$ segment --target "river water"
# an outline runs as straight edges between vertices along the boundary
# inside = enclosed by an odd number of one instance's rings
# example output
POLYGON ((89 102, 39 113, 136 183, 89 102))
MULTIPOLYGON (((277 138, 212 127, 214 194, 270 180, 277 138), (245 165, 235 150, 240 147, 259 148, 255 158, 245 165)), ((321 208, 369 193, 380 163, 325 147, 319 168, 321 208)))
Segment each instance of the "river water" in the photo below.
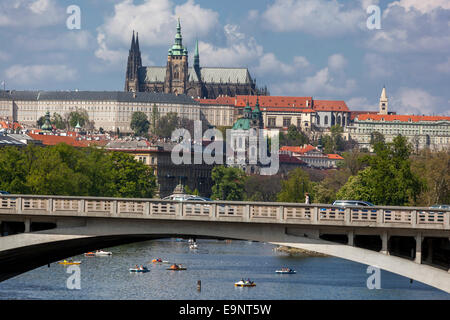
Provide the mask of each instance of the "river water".
POLYGON ((72 275, 67 267, 56 263, 36 269, 0 283, 0 299, 91 300, 141 299, 150 300, 247 300, 258 299, 262 300, 339 299, 397 299, 406 300, 413 299, 450 300, 449 294, 425 285, 385 271, 381 271, 381 289, 368 289, 367 282, 372 273, 367 273, 367 266, 349 261, 332 257, 313 257, 290 255, 273 250, 275 246, 264 243, 241 241, 197 240, 199 247, 196 251, 189 249, 188 243, 171 239, 161 239, 103 249, 114 253, 110 257, 86 257, 82 255, 72 258, 83 262, 79 266, 80 289, 68 289, 67 281, 72 275), (168 264, 152 264, 151 260, 157 257, 186 266, 187 271, 167 271, 168 264), (233 285, 242 278, 249 278, 257 283, 255 287, 240 288, 233 285), (149 266, 150 272, 141 274, 131 273, 127 270, 136 264, 149 266), (276 274, 275 270, 287 266, 297 270, 297 274, 287 275, 276 274), (197 287, 197 281, 201 280, 201 291, 197 287))

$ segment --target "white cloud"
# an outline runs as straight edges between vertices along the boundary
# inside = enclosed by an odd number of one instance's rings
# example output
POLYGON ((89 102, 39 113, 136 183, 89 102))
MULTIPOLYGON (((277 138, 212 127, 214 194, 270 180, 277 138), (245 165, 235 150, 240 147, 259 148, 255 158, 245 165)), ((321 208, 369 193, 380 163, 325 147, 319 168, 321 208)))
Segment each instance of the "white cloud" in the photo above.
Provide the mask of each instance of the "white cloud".
POLYGON ((71 81, 75 80, 79 76, 76 70, 65 65, 14 65, 6 69, 5 73, 6 79, 10 80, 11 83, 22 85, 39 84, 43 81, 55 81, 60 82, 71 81))
POLYGON ((436 70, 439 72, 450 74, 450 57, 447 57, 447 60, 443 62, 436 65, 436 70))
POLYGON ((370 102, 369 101, 366 97, 353 97, 345 101, 350 110, 354 110, 359 111, 359 110, 376 111, 378 110, 378 105, 370 102))
POLYGON ((261 57, 263 56, 263 47, 257 43, 253 37, 248 37, 243 33, 242 33, 237 25, 227 24, 223 30, 226 40, 226 46, 222 47, 216 46, 210 43, 199 41, 199 47, 201 63, 203 66, 228 67, 243 67, 253 63, 261 57))
POLYGON ((366 12, 359 7, 351 8, 347 9, 337 1, 317 0, 275 0, 261 16, 265 27, 274 31, 281 32, 299 31, 319 36, 331 36, 352 33, 361 29, 365 26, 366 12))
POLYGON ((127 57, 128 53, 127 50, 113 50, 108 48, 106 44, 105 39, 106 37, 104 33, 100 32, 99 32, 97 36, 98 49, 95 52, 95 56, 100 59, 109 64, 123 64, 127 61, 127 57))
POLYGON ((423 15, 425 13, 429 13, 436 9, 450 9, 450 1, 446 0, 425 0, 427 1, 421 0, 401 0, 399 1, 395 1, 389 4, 387 10, 393 6, 400 6, 406 9, 407 11, 414 10, 420 11, 423 15))
POLYGON ((343 55, 339 54, 332 54, 328 59, 328 65, 330 69, 335 70, 340 70, 344 68, 347 64, 347 61, 343 55))
POLYGON ((394 66, 392 66, 392 60, 387 57, 378 54, 372 53, 368 53, 364 56, 363 60, 366 71, 367 69, 367 74, 369 78, 377 79, 378 78, 386 78, 392 75, 393 73, 394 66))
POLYGON ((450 15, 450 5, 443 6, 439 5, 442 1, 402 1, 392 2, 383 13, 381 25, 383 29, 371 31, 366 42, 368 48, 378 51, 391 53, 400 52, 448 52, 450 49, 450 36, 448 32, 450 15))
POLYGON ((55 0, 12 0, 10 1, 2 1, 0 4, 0 27, 10 27, 27 28, 31 27, 35 28, 59 24, 59 23, 63 24, 66 18, 65 9, 59 6, 55 0))
POLYGON ((420 88, 415 88, 401 87, 393 96, 389 98, 389 108, 391 111, 395 111, 399 114, 414 114, 418 115, 425 114, 439 114, 442 107, 449 111, 449 105, 445 106, 445 102, 440 98, 432 95, 426 91, 420 88))
POLYGON ((173 42, 176 30, 177 18, 181 20, 183 39, 188 41, 192 40, 197 36, 202 37, 208 34, 217 24, 218 14, 212 10, 202 8, 192 0, 188 0, 183 4, 175 6, 168 0, 146 0, 139 4, 135 4, 133 0, 124 0, 114 5, 114 14, 106 19, 104 23, 98 28, 98 32, 105 34, 105 40, 108 44, 130 46, 132 31, 135 30, 139 33, 140 42, 150 46, 167 45, 173 42))

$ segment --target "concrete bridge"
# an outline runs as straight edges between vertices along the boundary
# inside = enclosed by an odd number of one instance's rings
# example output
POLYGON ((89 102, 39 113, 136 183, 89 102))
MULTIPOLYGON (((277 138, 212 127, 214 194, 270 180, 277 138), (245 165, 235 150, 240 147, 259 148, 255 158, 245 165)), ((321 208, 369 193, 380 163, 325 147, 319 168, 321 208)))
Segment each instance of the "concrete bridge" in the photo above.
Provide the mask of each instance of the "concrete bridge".
POLYGON ((2 195, 0 199, 0 281, 7 279, 40 266, 89 251, 131 242, 168 237, 185 237, 252 240, 314 251, 376 267, 416 280, 450 293, 450 210, 441 210, 413 207, 350 207, 344 208, 323 204, 268 203, 250 202, 181 202, 156 199, 132 199, 52 196, 2 195))

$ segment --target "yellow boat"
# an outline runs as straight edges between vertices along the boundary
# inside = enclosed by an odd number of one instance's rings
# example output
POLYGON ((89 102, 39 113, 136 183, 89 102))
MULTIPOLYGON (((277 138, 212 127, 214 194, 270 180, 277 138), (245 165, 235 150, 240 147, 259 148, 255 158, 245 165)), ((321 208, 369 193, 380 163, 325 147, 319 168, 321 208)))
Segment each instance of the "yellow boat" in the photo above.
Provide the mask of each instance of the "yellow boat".
POLYGON ((58 262, 59 264, 66 265, 77 265, 81 264, 81 261, 70 261, 65 260, 58 262))
POLYGON ((235 286, 238 287, 253 287, 257 285, 252 281, 241 281, 243 280, 240 281, 235 283, 235 286))

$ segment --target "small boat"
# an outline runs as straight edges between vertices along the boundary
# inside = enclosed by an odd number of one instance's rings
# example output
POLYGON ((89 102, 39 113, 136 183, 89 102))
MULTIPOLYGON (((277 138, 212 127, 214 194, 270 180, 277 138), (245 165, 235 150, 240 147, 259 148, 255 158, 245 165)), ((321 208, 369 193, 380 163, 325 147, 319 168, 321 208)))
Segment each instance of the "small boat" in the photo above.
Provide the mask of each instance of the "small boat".
POLYGON ((162 260, 161 258, 154 258, 156 259, 152 259, 151 263, 166 263, 164 264, 170 263, 170 262, 166 260, 162 260))
POLYGON ((58 262, 59 264, 66 265, 77 265, 81 264, 81 261, 65 260, 58 262))
POLYGON ((108 256, 112 255, 112 252, 107 252, 102 250, 98 250, 95 252, 95 256, 108 256))
POLYGON ((246 280, 248 281, 241 280, 240 281, 235 283, 235 286, 238 287, 253 287, 257 285, 252 281, 246 280))
POLYGON ((281 268, 280 270, 276 270, 276 273, 281 274, 296 274, 296 271, 292 269, 288 268, 281 268))
POLYGON ((168 268, 167 269, 167 270, 178 271, 186 270, 188 269, 184 267, 180 264, 181 265, 174 264, 172 265, 168 268))
POLYGON ((129 272, 141 273, 145 273, 151 271, 146 267, 139 267, 137 268, 129 268, 129 272))
POLYGON ((94 252, 89 252, 85 253, 86 258, 87 257, 100 256, 111 256, 112 254, 112 252, 108 252, 101 250, 97 250, 94 252))
POLYGON ((189 248, 192 249, 198 249, 198 245, 194 242, 195 243, 190 244, 189 248))
POLYGON ((189 245, 190 244, 196 243, 195 242, 195 240, 191 238, 188 240, 189 245))

